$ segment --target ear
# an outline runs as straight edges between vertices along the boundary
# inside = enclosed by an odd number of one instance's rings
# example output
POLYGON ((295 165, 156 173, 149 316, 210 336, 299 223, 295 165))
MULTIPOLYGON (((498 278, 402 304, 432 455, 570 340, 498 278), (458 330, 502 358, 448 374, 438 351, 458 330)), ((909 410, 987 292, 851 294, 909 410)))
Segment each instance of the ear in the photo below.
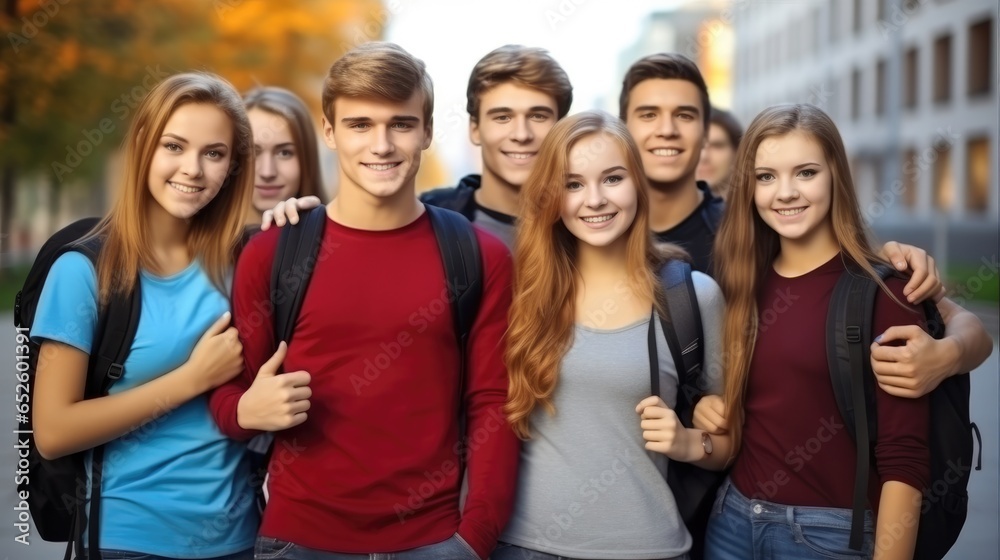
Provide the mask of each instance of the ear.
POLYGON ((481 146, 481 139, 480 132, 478 124, 478 120, 474 119, 470 117, 469 132, 469 137, 472 144, 477 146, 481 146))
POLYGON ((337 150, 333 126, 324 116, 321 121, 324 143, 332 150, 337 150))
POLYGON ((433 123, 430 121, 424 129, 425 135, 424 139, 421 145, 421 150, 427 150, 430 146, 433 140, 433 123))

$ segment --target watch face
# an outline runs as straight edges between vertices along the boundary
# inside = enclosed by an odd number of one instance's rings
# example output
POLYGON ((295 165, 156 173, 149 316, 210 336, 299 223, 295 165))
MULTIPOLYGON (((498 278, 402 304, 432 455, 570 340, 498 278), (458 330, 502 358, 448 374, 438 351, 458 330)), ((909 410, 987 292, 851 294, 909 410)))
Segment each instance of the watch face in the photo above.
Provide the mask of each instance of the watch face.
POLYGON ((711 438, 707 432, 702 432, 702 442, 705 453, 709 455, 713 452, 713 444, 711 438))

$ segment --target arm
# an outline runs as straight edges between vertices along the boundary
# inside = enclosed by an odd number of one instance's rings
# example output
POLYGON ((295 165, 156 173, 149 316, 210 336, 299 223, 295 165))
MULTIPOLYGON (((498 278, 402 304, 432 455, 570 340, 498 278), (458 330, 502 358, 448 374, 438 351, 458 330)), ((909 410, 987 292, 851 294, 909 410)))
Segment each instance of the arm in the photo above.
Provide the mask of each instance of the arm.
POLYGON ((467 463, 468 475, 468 492, 458 533, 482 558, 488 557, 507 522, 513 507, 516 484, 520 444, 507 422, 502 410, 507 394, 507 372, 503 362, 504 337, 507 327, 507 314, 511 300, 511 266, 509 253, 497 239, 477 234, 482 249, 485 278, 482 301, 468 344, 469 366, 466 399, 467 441, 483 442, 469 447, 467 463))
POLYGON ((285 201, 279 201, 273 209, 266 210, 262 215, 261 231, 266 231, 271 227, 272 223, 277 227, 283 227, 286 223, 297 224, 299 220, 298 210, 308 210, 321 204, 321 200, 315 196, 307 196, 300 198, 292 197, 285 201))
POLYGON ((883 246, 879 253, 880 257, 890 262, 900 272, 911 271, 911 277, 902 292, 907 302, 918 303, 941 292, 942 286, 939 273, 935 266, 933 258, 925 251, 917 247, 890 241, 883 246))
POLYGON ((711 454, 706 453, 702 438, 703 430, 684 427, 673 410, 667 407, 659 396, 649 396, 636 406, 636 412, 640 414, 643 437, 646 441, 645 448, 665 455, 675 461, 691 463, 709 470, 723 470, 728 463, 733 450, 732 439, 729 434, 720 434, 710 435, 713 449, 711 454))
POLYGON ((274 347, 273 312, 269 295, 271 265, 278 235, 262 234, 255 237, 247 246, 240 258, 234 279, 233 300, 234 322, 245 351, 243 355, 243 375, 234 378, 214 391, 210 397, 209 406, 217 425, 228 438, 247 440, 264 430, 275 431, 295 426, 305 421, 310 404, 309 373, 297 372, 277 375, 288 349, 282 343, 272 355, 269 350, 274 347))
POLYGON ((909 560, 913 557, 918 529, 922 494, 917 489, 899 481, 887 481, 882 487, 879 503, 879 512, 876 523, 874 559, 879 560, 909 560), (886 535, 890 538, 880 538, 886 535))
POLYGON ((33 335, 41 342, 33 396, 35 436, 41 454, 50 459, 88 449, 115 439, 166 413, 237 374, 241 367, 241 349, 227 312, 218 319, 199 340, 185 364, 142 385, 108 396, 84 400, 84 392, 87 378, 91 348, 97 323, 97 298, 96 275, 93 265, 80 253, 66 253, 54 263, 45 282, 33 326, 33 335))
POLYGON ((918 326, 913 325, 890 327, 871 345, 871 357, 872 367, 882 388, 891 394, 902 397, 913 398, 926 394, 933 390, 946 378, 959 373, 971 371, 983 363, 992 352, 993 342, 978 317, 947 298, 942 298, 937 304, 946 325, 945 337, 939 340, 934 339, 918 326))

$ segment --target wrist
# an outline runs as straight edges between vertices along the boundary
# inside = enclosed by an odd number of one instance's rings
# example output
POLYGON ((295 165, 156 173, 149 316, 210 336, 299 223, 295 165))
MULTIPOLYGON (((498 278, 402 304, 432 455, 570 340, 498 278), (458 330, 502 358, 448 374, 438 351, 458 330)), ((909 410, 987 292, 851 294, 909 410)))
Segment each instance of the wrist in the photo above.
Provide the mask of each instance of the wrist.
POLYGON ((704 459, 707 455, 705 446, 703 442, 703 437, 704 431, 697 429, 689 428, 685 428, 686 433, 687 443, 684 447, 687 452, 687 456, 684 462, 691 463, 695 463, 704 459))
POLYGON ((963 350, 961 344, 954 336, 942 338, 939 342, 943 344, 948 365, 942 380, 946 378, 954 376, 961 372, 961 362, 963 354, 963 350))

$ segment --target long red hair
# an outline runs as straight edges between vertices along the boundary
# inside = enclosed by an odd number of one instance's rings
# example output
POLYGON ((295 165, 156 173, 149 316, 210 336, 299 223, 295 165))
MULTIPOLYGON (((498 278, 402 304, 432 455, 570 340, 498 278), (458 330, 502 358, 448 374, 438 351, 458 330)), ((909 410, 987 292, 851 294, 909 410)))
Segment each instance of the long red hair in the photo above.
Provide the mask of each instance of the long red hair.
POLYGON ((738 148, 727 201, 727 210, 714 245, 713 258, 716 268, 716 279, 724 295, 727 307, 722 346, 726 349, 724 396, 736 450, 741 445, 746 385, 758 330, 757 292, 763 278, 772 266, 780 248, 779 236, 762 220, 754 203, 754 193, 756 185, 755 162, 758 150, 764 140, 798 130, 806 133, 821 146, 831 173, 832 196, 831 219, 835 237, 844 257, 862 268, 892 296, 872 266, 872 262, 883 262, 871 248, 866 225, 862 217, 842 139, 833 121, 820 108, 807 104, 773 106, 764 110, 751 123, 738 148))
POLYGON ((565 227, 560 217, 569 169, 569 151, 583 138, 600 134, 608 148, 620 150, 637 191, 637 210, 635 219, 625 234, 630 287, 635 295, 656 302, 660 300, 655 271, 663 259, 663 253, 653 244, 648 224, 649 207, 646 181, 638 148, 620 120, 604 112, 588 111, 561 120, 550 130, 541 146, 531 174, 520 190, 521 209, 514 247, 515 270, 506 355, 510 384, 505 411, 514 430, 522 439, 530 437, 529 417, 538 405, 554 414, 552 400, 562 359, 572 343, 578 275, 576 270, 577 240, 565 227))

